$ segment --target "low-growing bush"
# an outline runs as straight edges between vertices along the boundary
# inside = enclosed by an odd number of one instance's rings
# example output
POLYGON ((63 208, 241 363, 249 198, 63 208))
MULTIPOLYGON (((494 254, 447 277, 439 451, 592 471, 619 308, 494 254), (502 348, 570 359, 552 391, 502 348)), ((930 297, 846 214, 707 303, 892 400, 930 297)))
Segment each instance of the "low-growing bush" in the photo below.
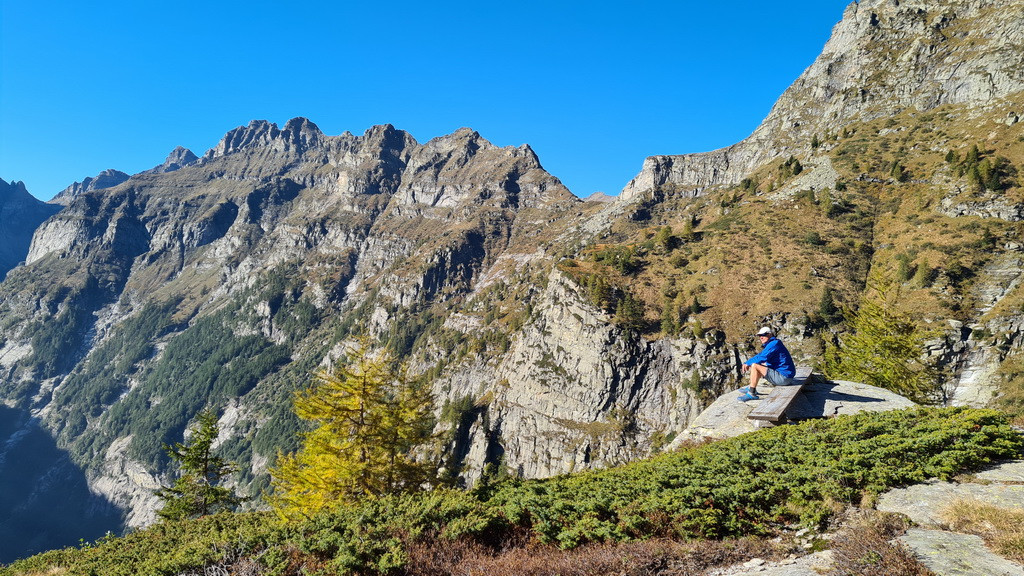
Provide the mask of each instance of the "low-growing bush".
POLYGON ((59 566, 66 575, 165 575, 224 562, 229 550, 234 557, 264 558, 275 574, 399 573, 415 563, 437 564, 422 557, 424 547, 443 546, 465 550, 509 550, 526 546, 537 551, 662 538, 671 540, 720 539, 765 535, 796 524, 822 528, 835 514, 889 488, 937 477, 945 479, 1000 459, 1020 457, 1024 441, 999 411, 958 408, 922 408, 880 413, 868 413, 774 428, 708 444, 688 446, 677 452, 612 469, 539 480, 504 480, 466 491, 444 489, 422 494, 405 494, 361 500, 312 518, 283 524, 264 514, 224 514, 189 522, 162 524, 119 538, 106 539, 91 546, 46 553, 0 569, 0 576, 45 573, 59 566))

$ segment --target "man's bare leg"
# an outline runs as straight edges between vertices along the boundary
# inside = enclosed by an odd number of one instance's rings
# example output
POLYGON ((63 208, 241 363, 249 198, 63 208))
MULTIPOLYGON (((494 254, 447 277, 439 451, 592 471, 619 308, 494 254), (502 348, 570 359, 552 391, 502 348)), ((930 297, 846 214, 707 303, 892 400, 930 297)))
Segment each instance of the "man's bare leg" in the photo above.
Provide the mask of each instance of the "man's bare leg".
POLYGON ((766 366, 759 364, 754 364, 749 367, 750 378, 749 389, 752 393, 756 391, 756 387, 759 382, 766 374, 768 370, 766 366))

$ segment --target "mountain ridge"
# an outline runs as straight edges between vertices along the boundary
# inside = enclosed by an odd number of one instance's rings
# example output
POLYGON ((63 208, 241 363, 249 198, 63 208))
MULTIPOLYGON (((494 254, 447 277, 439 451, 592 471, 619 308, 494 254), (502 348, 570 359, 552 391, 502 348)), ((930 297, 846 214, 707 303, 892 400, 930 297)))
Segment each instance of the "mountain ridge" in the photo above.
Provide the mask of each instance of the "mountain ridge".
POLYGON ((1024 47, 1024 39, 1011 9, 985 0, 958 2, 927 0, 863 0, 849 4, 820 55, 781 96, 765 119, 749 137, 736 144, 706 153, 648 157, 641 171, 619 194, 627 202, 668 184, 700 191, 714 185, 735 185, 761 163, 809 151, 812 138, 839 131, 844 124, 894 115, 911 108, 924 112, 948 104, 984 106, 1019 91, 1024 79, 1024 73, 1012 47, 1024 47), (961 73, 967 62, 977 67, 961 73), (992 21, 970 28, 984 18, 992 21), (975 52, 965 54, 965 47, 975 52))

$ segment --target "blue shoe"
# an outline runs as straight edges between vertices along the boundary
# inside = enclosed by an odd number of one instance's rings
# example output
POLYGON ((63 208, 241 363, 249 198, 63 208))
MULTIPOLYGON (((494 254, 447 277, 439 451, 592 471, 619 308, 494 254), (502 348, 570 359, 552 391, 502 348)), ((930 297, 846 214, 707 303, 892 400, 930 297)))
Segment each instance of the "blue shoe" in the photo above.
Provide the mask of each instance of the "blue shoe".
POLYGON ((756 392, 752 393, 748 391, 738 397, 739 401, 744 402, 755 400, 759 400, 759 397, 756 392))
POLYGON ((752 391, 749 386, 746 386, 738 390, 741 393, 751 393, 755 395, 757 395, 756 389, 752 391))

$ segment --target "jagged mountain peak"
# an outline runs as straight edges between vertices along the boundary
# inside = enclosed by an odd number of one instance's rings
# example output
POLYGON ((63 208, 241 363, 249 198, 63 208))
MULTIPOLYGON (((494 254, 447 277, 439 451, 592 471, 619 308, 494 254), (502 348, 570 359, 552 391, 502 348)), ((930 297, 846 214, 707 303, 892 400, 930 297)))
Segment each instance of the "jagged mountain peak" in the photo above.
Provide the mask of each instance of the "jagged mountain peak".
POLYGON ((166 158, 163 163, 142 173, 147 174, 154 174, 172 172, 193 164, 199 161, 199 157, 190 150, 181 146, 177 146, 166 158))
POLYGON ((287 122, 283 130, 275 123, 264 120, 253 120, 246 126, 236 128, 228 132, 216 146, 205 154, 204 159, 208 160, 237 152, 262 146, 269 146, 279 152, 292 152, 299 154, 310 148, 316 147, 321 141, 324 135, 317 126, 306 118, 296 117, 287 122))
POLYGON ((25 259, 33 232, 40 223, 58 211, 60 207, 45 203, 37 199, 29 193, 24 183, 20 181, 7 182, 0 178, 0 281, 10 269, 25 259))
POLYGON ((59 193, 49 202, 67 207, 75 198, 85 193, 114 187, 128 180, 131 176, 124 172, 113 169, 108 169, 101 172, 94 177, 87 177, 80 182, 76 182, 59 193))
MULTIPOLYGON (((400 151, 418 145, 415 139, 407 132, 397 129, 391 124, 374 125, 367 129, 359 140, 363 143, 364 147, 373 147, 387 150, 400 151)), ((342 134, 342 139, 346 136, 342 134)))
POLYGON ((481 149, 489 150, 496 147, 487 140, 481 137, 478 132, 466 127, 462 127, 452 133, 434 138, 427 142, 423 147, 433 150, 454 150, 458 149, 465 150, 471 154, 481 149))
POLYGON ((6 199, 7 198, 29 195, 29 193, 23 181, 12 181, 9 183, 0 178, 0 198, 6 199))

